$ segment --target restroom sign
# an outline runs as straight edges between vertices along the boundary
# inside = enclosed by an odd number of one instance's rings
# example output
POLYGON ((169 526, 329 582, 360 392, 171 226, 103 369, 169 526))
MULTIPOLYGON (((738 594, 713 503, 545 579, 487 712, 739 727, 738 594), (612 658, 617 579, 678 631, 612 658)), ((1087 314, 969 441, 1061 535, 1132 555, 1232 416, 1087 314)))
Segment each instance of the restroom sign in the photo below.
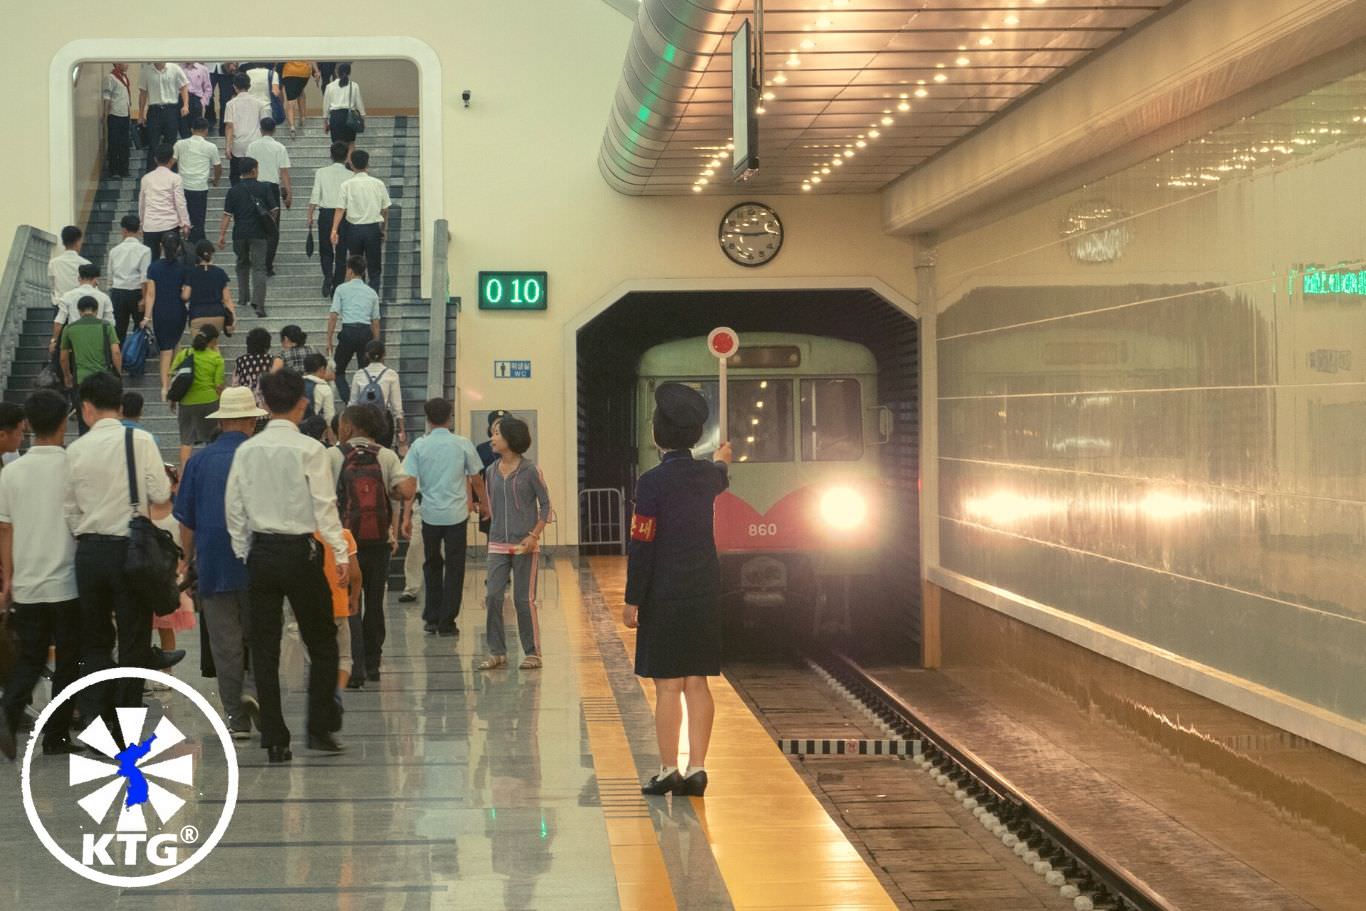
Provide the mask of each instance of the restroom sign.
POLYGON ((501 379, 522 379, 531 377, 531 360, 494 360, 494 377, 501 379))

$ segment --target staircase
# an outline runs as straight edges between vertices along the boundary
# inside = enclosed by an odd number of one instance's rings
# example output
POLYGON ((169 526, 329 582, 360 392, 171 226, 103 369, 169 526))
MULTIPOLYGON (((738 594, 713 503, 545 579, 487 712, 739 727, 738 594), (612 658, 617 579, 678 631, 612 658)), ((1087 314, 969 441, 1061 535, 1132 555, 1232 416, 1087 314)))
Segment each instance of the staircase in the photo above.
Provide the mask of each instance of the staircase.
MULTIPOLYGON (((410 435, 421 432, 425 423, 421 409, 427 387, 430 305, 420 299, 421 223, 418 164, 418 119, 405 116, 388 117, 370 116, 356 146, 371 152, 370 172, 387 183, 392 200, 380 288, 383 337, 386 343, 386 364, 399 372, 404 399, 405 419, 410 435)), ((250 329, 263 326, 272 333, 272 351, 279 350, 279 329, 293 323, 307 331, 310 345, 321 350, 325 344, 329 301, 321 296, 322 275, 317 256, 306 257, 307 207, 315 170, 330 163, 328 138, 316 117, 308 119, 308 130, 292 141, 283 125, 275 135, 290 151, 294 207, 283 211, 275 277, 269 283, 266 318, 257 317, 239 295, 231 246, 217 254, 214 262, 228 272, 238 317, 233 336, 220 343, 229 383, 235 357, 245 353, 245 336, 250 329)), ((86 230, 83 256, 104 268, 108 249, 120 241, 119 219, 137 211, 137 180, 105 179, 99 188, 86 230)), ((22 402, 46 360, 52 313, 50 304, 31 298, 4 392, 7 401, 22 402)), ((175 416, 159 397, 160 386, 154 354, 143 377, 125 379, 126 388, 142 392, 146 400, 143 424, 156 436, 167 462, 178 462, 178 431, 175 416)), ((228 183, 226 155, 219 187, 210 189, 206 232, 210 240, 216 240, 228 183)), ((223 149, 223 139, 211 134, 211 138, 223 149)), ((181 344, 189 344, 188 331, 181 344)))

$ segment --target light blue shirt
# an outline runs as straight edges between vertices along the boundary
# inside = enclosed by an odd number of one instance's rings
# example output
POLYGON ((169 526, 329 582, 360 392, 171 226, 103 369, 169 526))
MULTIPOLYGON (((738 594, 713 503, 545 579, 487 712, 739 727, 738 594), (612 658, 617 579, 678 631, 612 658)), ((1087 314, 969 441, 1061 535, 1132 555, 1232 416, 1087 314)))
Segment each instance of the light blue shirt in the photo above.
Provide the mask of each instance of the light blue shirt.
POLYGON ((466 477, 480 474, 484 467, 473 443, 465 437, 452 433, 449 429, 438 427, 413 442, 403 464, 403 472, 417 480, 421 503, 421 517, 424 524, 439 526, 457 525, 469 518, 466 477))
POLYGON ((380 319, 379 299, 377 293, 361 279, 357 278, 346 282, 335 289, 330 313, 339 314, 341 324, 364 324, 368 326, 371 322, 380 319))

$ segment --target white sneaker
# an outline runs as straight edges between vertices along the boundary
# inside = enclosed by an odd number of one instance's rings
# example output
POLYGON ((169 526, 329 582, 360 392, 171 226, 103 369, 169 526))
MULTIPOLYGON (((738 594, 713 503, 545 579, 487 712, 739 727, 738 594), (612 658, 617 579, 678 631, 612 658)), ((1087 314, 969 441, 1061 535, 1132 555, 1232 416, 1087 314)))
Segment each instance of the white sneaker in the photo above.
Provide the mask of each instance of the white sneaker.
POLYGON ((482 671, 498 669, 507 667, 507 659, 505 655, 491 655, 476 665, 476 669, 482 671))

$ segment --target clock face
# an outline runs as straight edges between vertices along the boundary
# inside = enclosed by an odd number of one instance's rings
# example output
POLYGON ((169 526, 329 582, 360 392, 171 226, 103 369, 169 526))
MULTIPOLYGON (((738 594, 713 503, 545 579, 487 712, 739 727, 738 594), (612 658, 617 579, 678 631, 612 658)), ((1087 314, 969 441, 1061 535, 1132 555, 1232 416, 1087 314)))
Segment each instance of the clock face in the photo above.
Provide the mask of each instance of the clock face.
POLYGON ((718 239, 723 252, 734 262, 743 266, 760 266, 772 260, 780 250, 783 242, 783 227, 774 209, 760 203, 746 202, 735 206, 727 212, 721 222, 718 233, 718 239))

